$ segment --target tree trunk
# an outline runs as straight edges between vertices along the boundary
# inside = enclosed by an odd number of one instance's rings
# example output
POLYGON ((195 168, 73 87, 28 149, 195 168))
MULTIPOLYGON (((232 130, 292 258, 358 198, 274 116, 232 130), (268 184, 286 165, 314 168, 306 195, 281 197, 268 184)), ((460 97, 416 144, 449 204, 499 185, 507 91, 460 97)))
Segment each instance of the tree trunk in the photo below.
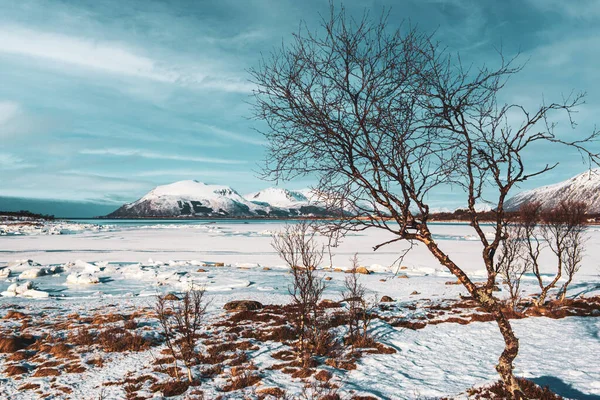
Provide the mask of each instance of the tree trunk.
POLYGON ((495 298, 483 288, 478 288, 464 272, 461 268, 456 265, 437 245, 431 238, 430 234, 427 234, 421 241, 426 245, 432 254, 439 262, 453 273, 465 287, 476 301, 488 312, 493 316, 503 337, 505 343, 505 347, 499 359, 496 369, 505 385, 506 390, 512 394, 513 399, 517 400, 526 399, 513 373, 513 362, 518 354, 519 346, 519 342, 514 333, 508 320, 502 311, 499 301, 495 298))
POLYGON ((513 399, 518 400, 525 399, 524 393, 522 392, 518 383, 513 373, 513 360, 517 357, 519 349, 519 341, 514 334, 511 324, 502 311, 500 304, 497 300, 485 293, 479 293, 480 300, 478 300, 493 316, 497 324, 505 342, 505 346, 496 366, 496 369, 503 381, 507 391, 512 394, 513 399))
POLYGON ((562 302, 565 300, 567 292, 568 287, 570 284, 572 280, 572 277, 568 277, 570 278, 564 283, 558 296, 557 296, 560 302, 562 302))
POLYGON ((543 306, 549 290, 553 288, 561 277, 562 273, 560 269, 559 271, 551 283, 543 288, 538 299, 534 302, 537 307, 543 306))

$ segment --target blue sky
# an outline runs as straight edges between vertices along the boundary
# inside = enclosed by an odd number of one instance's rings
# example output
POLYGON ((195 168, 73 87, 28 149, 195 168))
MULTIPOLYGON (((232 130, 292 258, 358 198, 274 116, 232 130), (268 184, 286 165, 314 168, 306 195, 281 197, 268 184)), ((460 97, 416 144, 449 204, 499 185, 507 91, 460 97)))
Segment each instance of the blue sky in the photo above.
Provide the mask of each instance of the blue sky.
MULTIPOLYGON (((87 201, 112 205, 134 200, 155 186, 183 179, 197 179, 205 182, 227 184, 244 193, 271 186, 255 176, 264 155, 264 140, 253 128, 260 128, 260 123, 249 119, 251 86, 246 70, 258 62, 260 54, 290 38, 302 18, 312 27, 317 27, 320 13, 327 13, 328 1, 320 0, 135 1, 92 0, 62 1, 0 0, 0 196, 9 197, 87 201)), ((383 6, 391 6, 391 24, 408 19, 425 31, 437 30, 437 37, 453 51, 459 51, 466 62, 495 62, 495 48, 502 46, 508 56, 520 51, 528 66, 508 85, 504 99, 535 107, 543 98, 556 99, 574 89, 588 91, 587 104, 579 109, 577 132, 589 132, 600 119, 597 112, 600 101, 600 2, 595 0, 508 0, 401 0, 395 1, 345 1, 348 12, 359 15, 367 8, 378 14, 383 6)), ((576 154, 551 148, 531 155, 531 164, 544 164, 549 158, 561 160, 560 169, 527 184, 524 189, 563 180, 586 169, 576 154)), ((453 201, 453 193, 447 193, 432 201, 439 206, 453 201)), ((309 181, 287 183, 290 188, 308 187, 309 181)), ((562 118, 561 135, 573 134, 562 118)))

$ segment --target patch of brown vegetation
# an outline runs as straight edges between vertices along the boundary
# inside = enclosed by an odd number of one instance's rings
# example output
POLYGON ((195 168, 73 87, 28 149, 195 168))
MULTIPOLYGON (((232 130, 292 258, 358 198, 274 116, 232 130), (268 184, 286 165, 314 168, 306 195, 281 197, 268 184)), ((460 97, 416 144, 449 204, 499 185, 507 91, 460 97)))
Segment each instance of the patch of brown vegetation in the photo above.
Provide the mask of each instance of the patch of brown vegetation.
POLYGON ((262 379, 258 374, 254 374, 248 371, 244 371, 235 376, 232 376, 230 381, 221 389, 225 392, 229 392, 245 388, 254 385, 262 380, 262 379))
POLYGON ((292 377, 295 378, 307 378, 313 375, 316 371, 313 369, 305 368, 301 368, 291 374, 292 377))
POLYGON ((73 355, 71 347, 64 343, 60 343, 44 349, 45 352, 52 355, 56 358, 63 359, 68 359, 73 357, 73 355))
POLYGON ((13 310, 9 310, 5 316, 4 319, 15 319, 19 320, 28 319, 29 317, 28 315, 18 311, 13 310))
POLYGON ((33 375, 33 377, 39 377, 56 376, 60 376, 60 371, 56 369, 52 368, 41 368, 36 370, 36 371, 33 375))
POLYGON ((120 352, 131 351, 135 352, 144 351, 148 349, 152 346, 152 342, 137 334, 130 332, 123 328, 116 327, 105 330, 99 333, 98 337, 98 341, 100 345, 105 352, 120 352))
POLYGON ((6 336, 0 337, 0 353, 13 353, 22 350, 35 343, 35 339, 30 335, 22 335, 20 336, 6 336))
POLYGON ((153 392, 161 392, 163 396, 167 397, 171 397, 180 395, 184 393, 188 390, 189 386, 189 382, 185 381, 170 380, 168 381, 153 384, 150 389, 153 392))
POLYGON ((104 325, 108 323, 112 323, 117 322, 124 321, 128 318, 126 316, 119 314, 110 313, 108 314, 98 314, 94 315, 94 316, 91 323, 94 325, 104 325))
POLYGON ((20 386, 19 389, 20 391, 29 390, 35 390, 40 388, 40 385, 36 383, 27 383, 25 384, 20 386))
POLYGON ((8 356, 7 359, 9 361, 21 361, 26 360, 31 358, 31 357, 36 353, 23 350, 19 350, 19 351, 13 353, 8 356))
POLYGON ((315 379, 322 382, 326 382, 330 380, 332 378, 332 374, 328 371, 324 370, 319 370, 314 376, 315 379))
MULTIPOLYGON (((480 388, 468 390, 469 396, 476 400, 493 399, 503 400, 505 399, 509 400, 513 398, 506 390, 504 385, 500 380, 492 385, 480 388)), ((543 388, 528 380, 520 378, 517 378, 519 385, 526 396, 526 398, 542 400, 563 400, 563 398, 553 393, 546 387, 543 388)))
POLYGON ((85 363, 99 368, 103 367, 104 363, 104 362, 103 358, 98 356, 98 357, 90 359, 85 363))
POLYGON ((21 365, 10 365, 4 370, 4 374, 10 377, 15 376, 19 376, 28 373, 28 369, 25 367, 21 365))
POLYGON ((261 400, 265 398, 267 396, 272 396, 276 398, 284 398, 286 394, 286 392, 280 388, 276 387, 265 387, 263 388, 257 389, 256 393, 259 395, 259 399, 261 400))
POLYGON ((69 364, 64 367, 64 371, 68 373, 82 373, 86 371, 86 369, 83 365, 75 363, 71 364, 69 364))
POLYGON ((325 364, 337 369, 351 370, 355 370, 357 367, 356 363, 352 360, 337 359, 333 358, 328 358, 325 362, 325 364))

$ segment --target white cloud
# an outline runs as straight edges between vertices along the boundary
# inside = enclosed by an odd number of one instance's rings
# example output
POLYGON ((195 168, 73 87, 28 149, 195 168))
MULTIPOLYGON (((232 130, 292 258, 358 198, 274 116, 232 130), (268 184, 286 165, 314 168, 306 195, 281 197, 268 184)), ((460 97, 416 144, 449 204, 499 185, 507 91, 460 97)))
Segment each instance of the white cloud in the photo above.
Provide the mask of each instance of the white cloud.
POLYGON ((127 157, 131 156, 152 159, 156 159, 180 161, 202 162, 220 164, 242 164, 246 163, 245 161, 220 158, 216 158, 195 156, 186 156, 174 154, 168 154, 134 149, 114 148, 108 149, 84 149, 78 152, 81 154, 88 155, 102 155, 127 157))
POLYGON ((218 72, 212 71, 210 65, 204 63, 202 70, 197 66, 187 66, 175 65, 141 54, 121 43, 95 40, 91 39, 35 30, 15 25, 2 25, 0 29, 0 53, 5 53, 45 59, 102 72, 146 79, 159 82, 176 84, 232 92, 248 92, 252 89, 252 85, 234 76, 228 76, 218 72))
POLYGON ((546 11, 554 11, 573 18, 586 19, 597 18, 600 14, 600 2, 597 0, 573 0, 569 1, 565 0, 529 0, 530 3, 537 8, 546 11))
POLYGON ((0 101, 0 127, 5 125, 17 116, 20 112, 20 107, 17 103, 8 101, 0 101))
POLYGON ((0 153, 0 170, 15 170, 27 168, 34 167, 34 165, 19 157, 12 154, 6 153, 0 153))
POLYGON ((196 125, 201 129, 208 131, 218 137, 232 139, 240 142, 257 145, 263 146, 267 144, 265 140, 249 135, 242 134, 219 128, 215 126, 205 124, 197 123, 196 125))

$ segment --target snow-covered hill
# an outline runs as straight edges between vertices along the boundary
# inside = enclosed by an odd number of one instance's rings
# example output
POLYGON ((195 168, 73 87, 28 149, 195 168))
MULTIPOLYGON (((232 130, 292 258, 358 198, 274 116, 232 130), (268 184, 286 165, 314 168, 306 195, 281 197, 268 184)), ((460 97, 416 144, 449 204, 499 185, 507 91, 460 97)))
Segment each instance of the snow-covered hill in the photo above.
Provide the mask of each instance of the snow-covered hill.
POLYGON ((589 213, 600 213, 600 168, 596 168, 585 172, 567 180, 559 183, 538 188, 520 193, 509 199, 506 204, 506 208, 510 211, 516 211, 522 204, 532 202, 540 202, 544 208, 549 208, 554 206, 564 199, 582 201, 589 205, 589 213))
POLYGON ((248 201, 230 187, 218 185, 209 185, 193 180, 187 180, 157 187, 135 202, 127 204, 107 216, 110 217, 171 217, 194 216, 251 216, 266 215, 268 212, 267 208, 248 201))
POLYGON ((106 217, 113 218, 166 217, 274 217, 301 216, 327 216, 324 206, 312 203, 304 192, 292 191, 280 188, 269 188, 262 191, 242 196, 233 189, 227 186, 215 185, 208 185, 197 181, 187 180, 157 187, 135 202, 126 204, 106 217))

